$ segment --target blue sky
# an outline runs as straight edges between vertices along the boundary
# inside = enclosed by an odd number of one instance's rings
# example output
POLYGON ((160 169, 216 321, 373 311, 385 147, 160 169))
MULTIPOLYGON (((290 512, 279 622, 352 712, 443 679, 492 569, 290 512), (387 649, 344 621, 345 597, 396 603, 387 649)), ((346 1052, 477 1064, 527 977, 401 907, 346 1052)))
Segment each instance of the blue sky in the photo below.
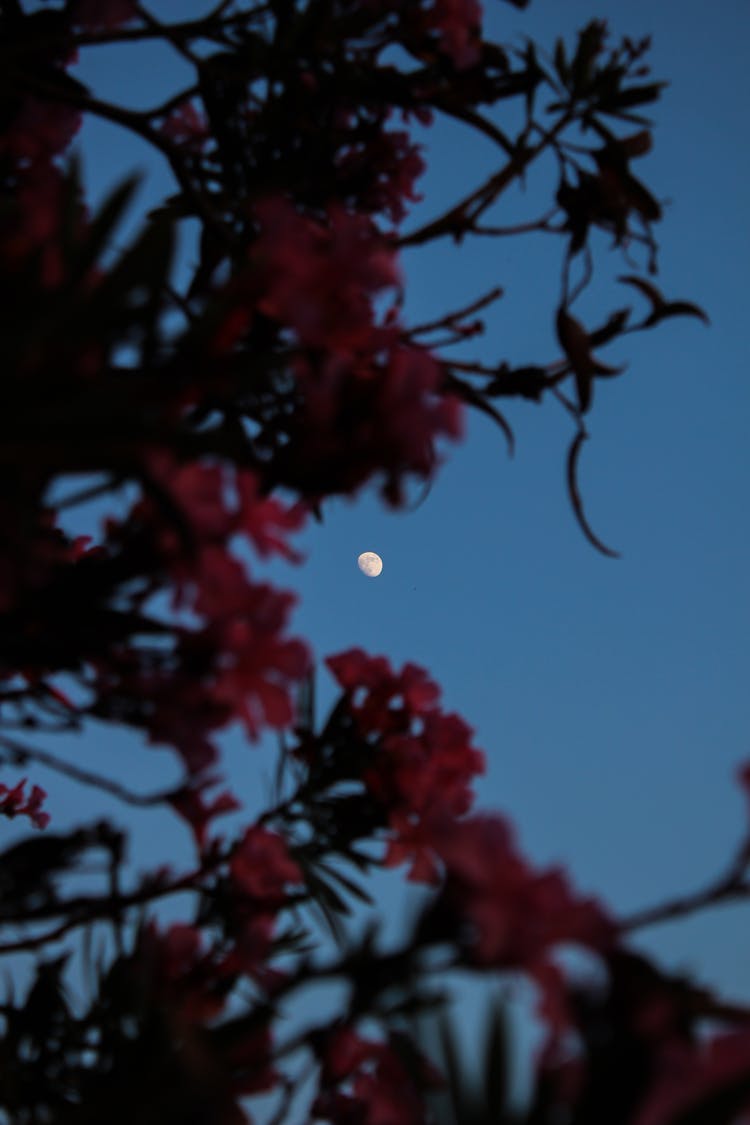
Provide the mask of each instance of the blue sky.
MULTIPOLYGON (((581 465, 581 484, 593 527, 623 558, 611 561, 594 552, 575 524, 564 491, 564 457, 571 434, 568 418, 554 405, 511 404, 507 412, 516 432, 517 454, 509 461, 502 437, 484 418, 470 418, 466 441, 452 448, 428 497, 411 512, 385 510, 373 491, 328 506, 322 527, 313 523, 301 539, 308 558, 303 567, 272 566, 273 580, 300 593, 294 631, 309 639, 318 658, 351 645, 426 665, 443 687, 446 704, 472 723, 489 760, 479 792, 480 807, 503 809, 514 819, 524 848, 539 862, 568 864, 580 885, 626 912, 703 884, 727 861, 748 820, 733 772, 750 754, 747 660, 749 616, 747 291, 749 165, 747 128, 749 7, 738 0, 668 4, 535 0, 527 13, 487 0, 487 27, 504 40, 526 34, 549 47, 593 17, 606 18, 615 32, 654 36, 653 72, 672 83, 654 112, 656 149, 637 168, 660 199, 669 201, 661 228, 660 286, 668 295, 689 297, 707 308, 712 324, 680 319, 610 350, 613 361, 628 360, 627 374, 598 387, 581 465), (384 573, 374 581, 359 574, 355 558, 366 548, 382 554, 384 573)), ((559 276, 558 247, 541 238, 434 247, 406 255, 407 316, 416 323, 501 284, 507 295, 487 316, 487 334, 463 353, 489 362, 545 360, 555 354, 551 322, 559 276)), ((750 998, 750 975, 741 932, 746 932, 747 910, 740 907, 644 933, 641 942, 668 962, 750 998)), ((102 95, 148 106, 181 78, 179 65, 141 48, 84 52, 78 72, 102 95)), ((493 154, 482 144, 467 144, 460 131, 441 125, 425 135, 430 170, 423 180, 424 201, 404 226, 424 220, 479 181, 493 154)), ((97 199, 135 163, 149 172, 141 203, 171 188, 168 172, 122 131, 96 122, 80 138, 91 199, 97 199)), ((230 737, 229 756, 242 786, 252 792, 271 757, 248 749, 230 737)), ((90 798, 45 775, 57 821, 91 813, 90 798)), ((594 317, 604 301, 631 303, 633 296, 605 279, 576 311, 594 317)), ((107 744, 89 743, 96 755, 132 772, 129 741, 107 734, 107 744)), ((526 198, 511 199, 507 214, 535 216, 546 206, 532 177, 526 198)), ((172 826, 136 855, 185 846, 180 826, 172 826)), ((171 19, 208 6, 164 0, 153 8, 171 19)), ((392 912, 414 894, 388 883, 392 912)), ((333 691, 322 673, 319 693, 324 701, 333 691)), ((615 260, 609 276, 631 271, 615 260)))

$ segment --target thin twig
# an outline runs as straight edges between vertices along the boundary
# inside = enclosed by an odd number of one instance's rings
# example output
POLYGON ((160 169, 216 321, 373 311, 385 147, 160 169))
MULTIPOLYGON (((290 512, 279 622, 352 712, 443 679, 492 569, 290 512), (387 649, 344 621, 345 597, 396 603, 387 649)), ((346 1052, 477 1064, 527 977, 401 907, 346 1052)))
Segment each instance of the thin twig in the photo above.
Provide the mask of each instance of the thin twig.
POLYGON ((503 289, 498 286, 492 288, 489 292, 476 299, 470 304, 454 312, 445 315, 433 321, 418 325, 409 329, 408 333, 410 337, 420 334, 424 334, 454 324, 479 311, 494 301, 503 296, 503 289))
POLYGON ((149 795, 135 793, 123 786, 105 777, 71 764, 44 750, 17 743, 4 735, 0 735, 0 748, 4 748, 9 756, 9 760, 20 765, 35 762, 70 778, 80 783, 109 793, 125 803, 139 807, 150 807, 163 802, 174 792, 174 788, 149 795))
POLYGON ((750 893, 750 880, 736 879, 722 879, 697 892, 675 898, 625 917, 619 924, 620 932, 628 932, 686 917, 704 909, 747 897, 750 893))
POLYGON ((556 138, 570 123, 571 115, 568 111, 550 131, 544 131, 541 139, 534 147, 521 149, 501 170, 490 176, 482 185, 437 218, 396 241, 398 247, 419 245, 447 235, 457 238, 473 230, 473 225, 480 214, 496 200, 510 184, 522 176, 528 167, 549 145, 553 145, 556 138))

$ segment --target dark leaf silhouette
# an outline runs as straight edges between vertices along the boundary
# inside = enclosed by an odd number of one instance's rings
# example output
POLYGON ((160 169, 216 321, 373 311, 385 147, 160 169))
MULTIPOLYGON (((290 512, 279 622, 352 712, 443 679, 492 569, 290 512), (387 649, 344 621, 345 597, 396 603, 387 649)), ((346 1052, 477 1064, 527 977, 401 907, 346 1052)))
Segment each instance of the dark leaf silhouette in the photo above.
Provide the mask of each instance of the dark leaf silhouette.
POLYGON ((592 398, 593 380, 595 376, 610 376, 622 373, 625 368, 605 364, 594 355, 592 349, 592 340, 581 323, 562 307, 557 314, 556 323, 558 338, 574 373, 580 412, 585 413, 590 407, 592 398))
POLYGON ((619 280, 636 288, 647 298, 651 305, 651 310, 644 323, 645 327, 652 327, 664 319, 675 316, 692 316, 701 320, 706 324, 710 323, 709 319, 704 310, 694 303, 683 300, 667 300, 652 282, 634 275, 621 275, 619 280))
POLYGON ((593 531, 585 514, 578 484, 578 461, 581 449, 588 436, 586 432, 582 430, 576 434, 569 448, 567 460, 567 474, 568 490, 573 509, 580 527, 588 540, 596 549, 606 556, 615 558, 620 557, 618 552, 606 546, 593 531))

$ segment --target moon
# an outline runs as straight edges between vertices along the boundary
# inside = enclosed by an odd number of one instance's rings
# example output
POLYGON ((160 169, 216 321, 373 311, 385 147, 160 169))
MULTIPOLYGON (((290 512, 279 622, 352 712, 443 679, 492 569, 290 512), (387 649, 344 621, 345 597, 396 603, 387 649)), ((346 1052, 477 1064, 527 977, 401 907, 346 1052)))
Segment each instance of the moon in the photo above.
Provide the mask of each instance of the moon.
POLYGON ((360 554, 357 560, 357 564, 361 572, 368 577, 376 577, 381 574, 383 567, 383 561, 377 553, 371 551, 367 551, 360 554))

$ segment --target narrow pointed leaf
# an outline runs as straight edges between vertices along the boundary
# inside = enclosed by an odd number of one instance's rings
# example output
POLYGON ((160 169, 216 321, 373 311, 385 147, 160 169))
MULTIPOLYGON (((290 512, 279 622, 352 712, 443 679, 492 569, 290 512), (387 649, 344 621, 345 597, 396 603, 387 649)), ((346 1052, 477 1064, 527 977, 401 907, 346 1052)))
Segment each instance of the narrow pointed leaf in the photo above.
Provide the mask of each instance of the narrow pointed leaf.
POLYGON ((578 485, 578 460, 582 446, 588 436, 584 430, 579 430, 570 446, 567 461, 567 481, 569 494, 574 513, 581 529, 588 540, 596 549, 606 556, 616 558, 620 557, 618 552, 606 546, 593 531, 585 514, 578 485))
POLYGON ((488 1019, 488 1031, 485 1050, 484 1068, 485 1082, 485 1097, 489 1121, 500 1121, 507 1106, 509 1095, 509 1050, 507 1018, 501 1004, 497 1003, 491 1009, 488 1019))

